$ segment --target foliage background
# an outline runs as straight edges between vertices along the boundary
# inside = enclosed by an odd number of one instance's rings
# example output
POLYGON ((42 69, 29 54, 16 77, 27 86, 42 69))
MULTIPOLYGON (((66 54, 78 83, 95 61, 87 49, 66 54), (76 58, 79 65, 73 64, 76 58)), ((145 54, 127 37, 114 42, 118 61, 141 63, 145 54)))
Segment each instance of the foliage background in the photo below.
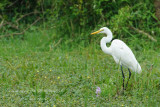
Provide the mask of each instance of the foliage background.
POLYGON ((18 29, 14 29, 9 23, 7 26, 1 27, 2 35, 9 31, 14 31, 18 30, 22 31, 27 25, 33 23, 36 18, 38 17, 42 18, 41 23, 48 28, 52 26, 58 34, 57 39, 61 38, 66 39, 76 39, 79 43, 82 38, 89 39, 85 32, 95 28, 96 26, 96 29, 103 26, 107 26, 113 30, 115 36, 124 37, 128 37, 128 31, 133 34, 138 33, 128 28, 135 27, 148 33, 154 35, 159 34, 159 21, 155 14, 154 0, 134 0, 136 1, 128 0, 76 0, 78 1, 72 0, 68 1, 60 0, 46 0, 48 1, 42 0, 3 0, 0 4, 0 8, 1 22, 3 20, 14 24, 11 25, 15 25, 19 18, 18 26, 17 24, 18 29), (86 36, 84 37, 80 36, 83 32, 86 36), (29 13, 33 13, 24 17, 23 16, 29 13), (154 28, 154 33, 153 31, 154 28))

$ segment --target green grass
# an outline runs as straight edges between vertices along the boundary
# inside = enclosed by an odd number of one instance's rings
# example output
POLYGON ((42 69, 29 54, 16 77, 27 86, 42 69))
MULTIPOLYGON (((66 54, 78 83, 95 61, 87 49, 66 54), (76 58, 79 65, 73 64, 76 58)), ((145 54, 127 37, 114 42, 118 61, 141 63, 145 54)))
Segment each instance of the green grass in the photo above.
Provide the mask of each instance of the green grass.
MULTIPOLYGON (((0 85, 0 106, 57 106, 55 107, 67 106, 126 106, 124 107, 131 106, 159 106, 160 104, 160 48, 158 43, 154 43, 148 40, 148 38, 142 39, 138 39, 134 37, 126 38, 123 41, 127 42, 128 46, 132 49, 143 70, 141 74, 137 74, 132 71, 132 76, 129 82, 127 90, 122 95, 122 77, 120 69, 118 65, 116 65, 112 57, 103 53, 99 46, 99 42, 101 37, 94 36, 91 44, 86 47, 82 41, 81 46, 75 42, 71 43, 72 48, 68 47, 66 42, 57 44, 59 40, 53 40, 56 35, 52 34, 54 31, 47 31, 43 30, 38 32, 34 31, 31 33, 26 33, 24 40, 17 38, 7 40, 7 39, 0 40, 0 85), (101 94, 97 98, 95 92, 98 85, 101 89, 101 94)), ((128 72, 126 68, 125 71, 126 81, 128 77, 128 72)))

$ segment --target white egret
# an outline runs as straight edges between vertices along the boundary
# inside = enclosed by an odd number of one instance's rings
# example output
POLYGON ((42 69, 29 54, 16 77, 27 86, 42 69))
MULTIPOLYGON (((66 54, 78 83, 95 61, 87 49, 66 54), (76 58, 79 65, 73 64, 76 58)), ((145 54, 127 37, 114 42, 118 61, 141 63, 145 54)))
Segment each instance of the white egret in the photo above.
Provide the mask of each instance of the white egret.
POLYGON ((141 73, 142 69, 141 71, 141 66, 139 64, 130 48, 126 45, 123 41, 116 39, 113 40, 110 47, 107 47, 106 44, 107 43, 111 42, 112 38, 113 38, 112 33, 107 27, 104 27, 99 30, 95 32, 91 33, 91 35, 96 34, 103 33, 107 35, 107 37, 103 37, 100 42, 100 45, 103 52, 107 54, 112 55, 112 56, 116 63, 121 65, 121 69, 123 78, 123 90, 125 89, 124 86, 124 81, 125 77, 124 75, 122 66, 127 67, 129 72, 129 78, 127 82, 126 87, 127 87, 128 82, 131 76, 131 74, 130 69, 135 72, 140 73, 141 73))

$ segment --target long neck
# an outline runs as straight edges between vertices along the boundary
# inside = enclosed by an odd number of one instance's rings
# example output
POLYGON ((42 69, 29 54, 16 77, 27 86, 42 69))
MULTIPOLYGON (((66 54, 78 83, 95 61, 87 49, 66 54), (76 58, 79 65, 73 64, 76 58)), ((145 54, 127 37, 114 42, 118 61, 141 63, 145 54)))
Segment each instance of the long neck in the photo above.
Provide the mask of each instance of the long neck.
POLYGON ((101 48, 104 53, 112 55, 111 54, 111 48, 106 46, 106 42, 107 43, 111 42, 112 38, 112 32, 109 30, 108 30, 104 33, 108 36, 107 37, 103 37, 101 40, 100 44, 101 48))

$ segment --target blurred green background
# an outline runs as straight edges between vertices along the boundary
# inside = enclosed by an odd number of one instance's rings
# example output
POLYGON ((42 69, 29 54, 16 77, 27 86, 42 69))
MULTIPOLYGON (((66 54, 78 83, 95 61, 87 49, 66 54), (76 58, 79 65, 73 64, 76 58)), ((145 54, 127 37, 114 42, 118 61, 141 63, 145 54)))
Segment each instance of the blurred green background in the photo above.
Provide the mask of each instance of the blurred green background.
MULTIPOLYGON (((0 5, 0 100, 0 106, 50 106, 54 107, 69 106, 134 106, 154 106, 156 107, 160 105, 160 41, 160 0, 76 0, 1 0, 0 5), (113 32, 113 37, 122 40, 131 48, 142 68, 142 73, 138 75, 132 71, 132 76, 129 82, 127 90, 122 94, 122 77, 120 69, 118 65, 116 65, 112 57, 103 53, 100 48, 100 40, 104 35, 97 35, 91 36, 90 33, 106 26, 113 32), (96 97, 96 91, 97 87, 101 87, 101 93, 99 97, 96 97)), ((128 79, 128 70, 124 68, 126 79, 128 79)))

